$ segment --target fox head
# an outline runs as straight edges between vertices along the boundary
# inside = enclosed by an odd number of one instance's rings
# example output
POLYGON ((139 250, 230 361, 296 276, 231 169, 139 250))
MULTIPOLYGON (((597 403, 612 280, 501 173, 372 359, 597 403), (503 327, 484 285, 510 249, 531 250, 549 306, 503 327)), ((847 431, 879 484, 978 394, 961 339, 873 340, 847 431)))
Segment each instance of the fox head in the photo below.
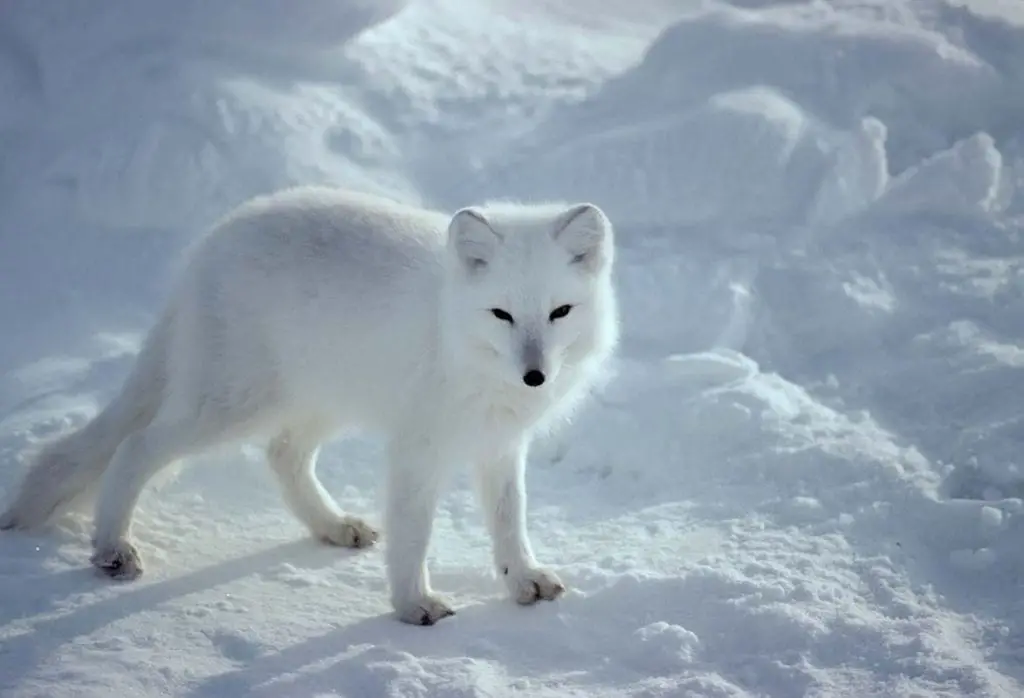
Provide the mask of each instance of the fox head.
POLYGON ((460 209, 451 219, 448 232, 449 281, 446 305, 448 312, 448 344, 458 364, 480 370, 527 390, 543 390, 556 384, 565 373, 584 370, 609 353, 617 339, 617 317, 611 277, 614 254, 613 228, 604 212, 593 204, 523 206, 500 204, 460 209))

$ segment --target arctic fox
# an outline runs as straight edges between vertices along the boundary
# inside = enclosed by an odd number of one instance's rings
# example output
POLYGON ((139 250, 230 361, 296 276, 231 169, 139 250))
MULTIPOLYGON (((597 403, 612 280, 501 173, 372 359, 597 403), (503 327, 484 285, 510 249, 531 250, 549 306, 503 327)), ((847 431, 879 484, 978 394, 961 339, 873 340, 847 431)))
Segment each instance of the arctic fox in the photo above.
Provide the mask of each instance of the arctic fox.
POLYGON ((145 341, 120 395, 88 424, 42 449, 10 508, 0 516, 0 528, 27 528, 44 524, 97 484, 92 564, 113 578, 133 579, 143 572, 140 556, 129 535, 133 511, 146 482, 170 463, 227 441, 267 438, 266 454, 288 507, 316 538, 331 544, 360 548, 374 544, 378 533, 362 519, 343 513, 314 474, 319 445, 339 431, 368 430, 385 438, 388 467, 385 521, 387 570, 392 603, 401 621, 428 626, 455 612, 431 587, 425 562, 440 487, 451 465, 473 465, 481 504, 493 542, 493 560, 513 599, 524 605, 564 593, 560 578, 537 563, 526 531, 524 472, 531 438, 567 417, 601 375, 618 342, 618 312, 612 276, 614 253, 613 226, 595 204, 493 204, 464 208, 451 216, 364 194, 307 186, 258 197, 239 206, 194 245, 184 260, 168 302, 145 341))

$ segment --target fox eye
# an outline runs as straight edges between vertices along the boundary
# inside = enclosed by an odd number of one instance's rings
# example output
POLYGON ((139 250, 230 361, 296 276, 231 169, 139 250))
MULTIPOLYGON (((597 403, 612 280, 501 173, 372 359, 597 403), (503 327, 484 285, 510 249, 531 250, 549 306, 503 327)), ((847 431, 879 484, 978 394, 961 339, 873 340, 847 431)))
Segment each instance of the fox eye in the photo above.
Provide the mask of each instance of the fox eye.
POLYGON ((563 318, 568 315, 572 308, 572 306, 567 304, 558 307, 551 312, 549 316, 549 321, 553 322, 558 319, 563 318))
POLYGON ((513 317, 506 311, 502 309, 498 308, 492 308, 490 311, 495 317, 510 324, 514 324, 513 317))

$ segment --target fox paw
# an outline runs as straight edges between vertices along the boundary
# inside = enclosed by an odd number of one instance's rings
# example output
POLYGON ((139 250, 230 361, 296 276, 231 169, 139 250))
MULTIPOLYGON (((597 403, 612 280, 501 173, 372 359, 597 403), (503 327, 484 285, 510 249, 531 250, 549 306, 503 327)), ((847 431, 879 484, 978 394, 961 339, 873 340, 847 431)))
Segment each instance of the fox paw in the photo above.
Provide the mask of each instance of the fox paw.
POLYGON ((399 621, 413 625, 428 626, 433 625, 443 618, 455 615, 455 611, 446 600, 433 594, 427 594, 413 601, 396 606, 399 621))
POLYGON ((378 532, 372 527, 360 518, 352 516, 342 516, 324 530, 316 534, 321 541, 331 545, 350 548, 364 548, 372 546, 378 540, 378 532))
POLYGON ((561 596, 566 591, 566 587, 555 573, 544 568, 530 567, 517 571, 503 570, 511 596, 518 604, 527 605, 533 604, 540 600, 554 600, 561 596))
POLYGON ((121 581, 131 581, 141 576, 143 569, 141 557, 134 545, 127 541, 122 540, 111 546, 96 549, 90 559, 92 565, 109 578, 121 581))

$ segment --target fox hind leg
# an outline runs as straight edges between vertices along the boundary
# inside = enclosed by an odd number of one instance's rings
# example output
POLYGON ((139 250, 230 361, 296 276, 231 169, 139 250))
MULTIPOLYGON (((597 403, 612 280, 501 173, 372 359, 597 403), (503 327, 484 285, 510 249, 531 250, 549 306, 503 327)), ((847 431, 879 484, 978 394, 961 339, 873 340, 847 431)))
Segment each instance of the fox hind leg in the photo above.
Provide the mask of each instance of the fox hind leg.
POLYGON ((285 503, 298 520, 304 524, 315 538, 329 544, 352 548, 362 548, 372 546, 378 538, 378 532, 361 518, 344 513, 323 486, 315 472, 320 443, 325 432, 311 424, 303 427, 287 427, 272 438, 267 447, 267 459, 280 487, 285 503))
POLYGON ((159 472, 176 461, 226 442, 246 437, 265 429, 274 417, 274 412, 266 409, 232 410, 221 402, 219 406, 204 410, 188 409, 162 410, 150 425, 126 437, 118 447, 101 481, 95 511, 94 552, 91 559, 93 565, 112 578, 133 580, 142 573, 141 557, 131 541, 130 531, 134 512, 144 487, 159 472))

